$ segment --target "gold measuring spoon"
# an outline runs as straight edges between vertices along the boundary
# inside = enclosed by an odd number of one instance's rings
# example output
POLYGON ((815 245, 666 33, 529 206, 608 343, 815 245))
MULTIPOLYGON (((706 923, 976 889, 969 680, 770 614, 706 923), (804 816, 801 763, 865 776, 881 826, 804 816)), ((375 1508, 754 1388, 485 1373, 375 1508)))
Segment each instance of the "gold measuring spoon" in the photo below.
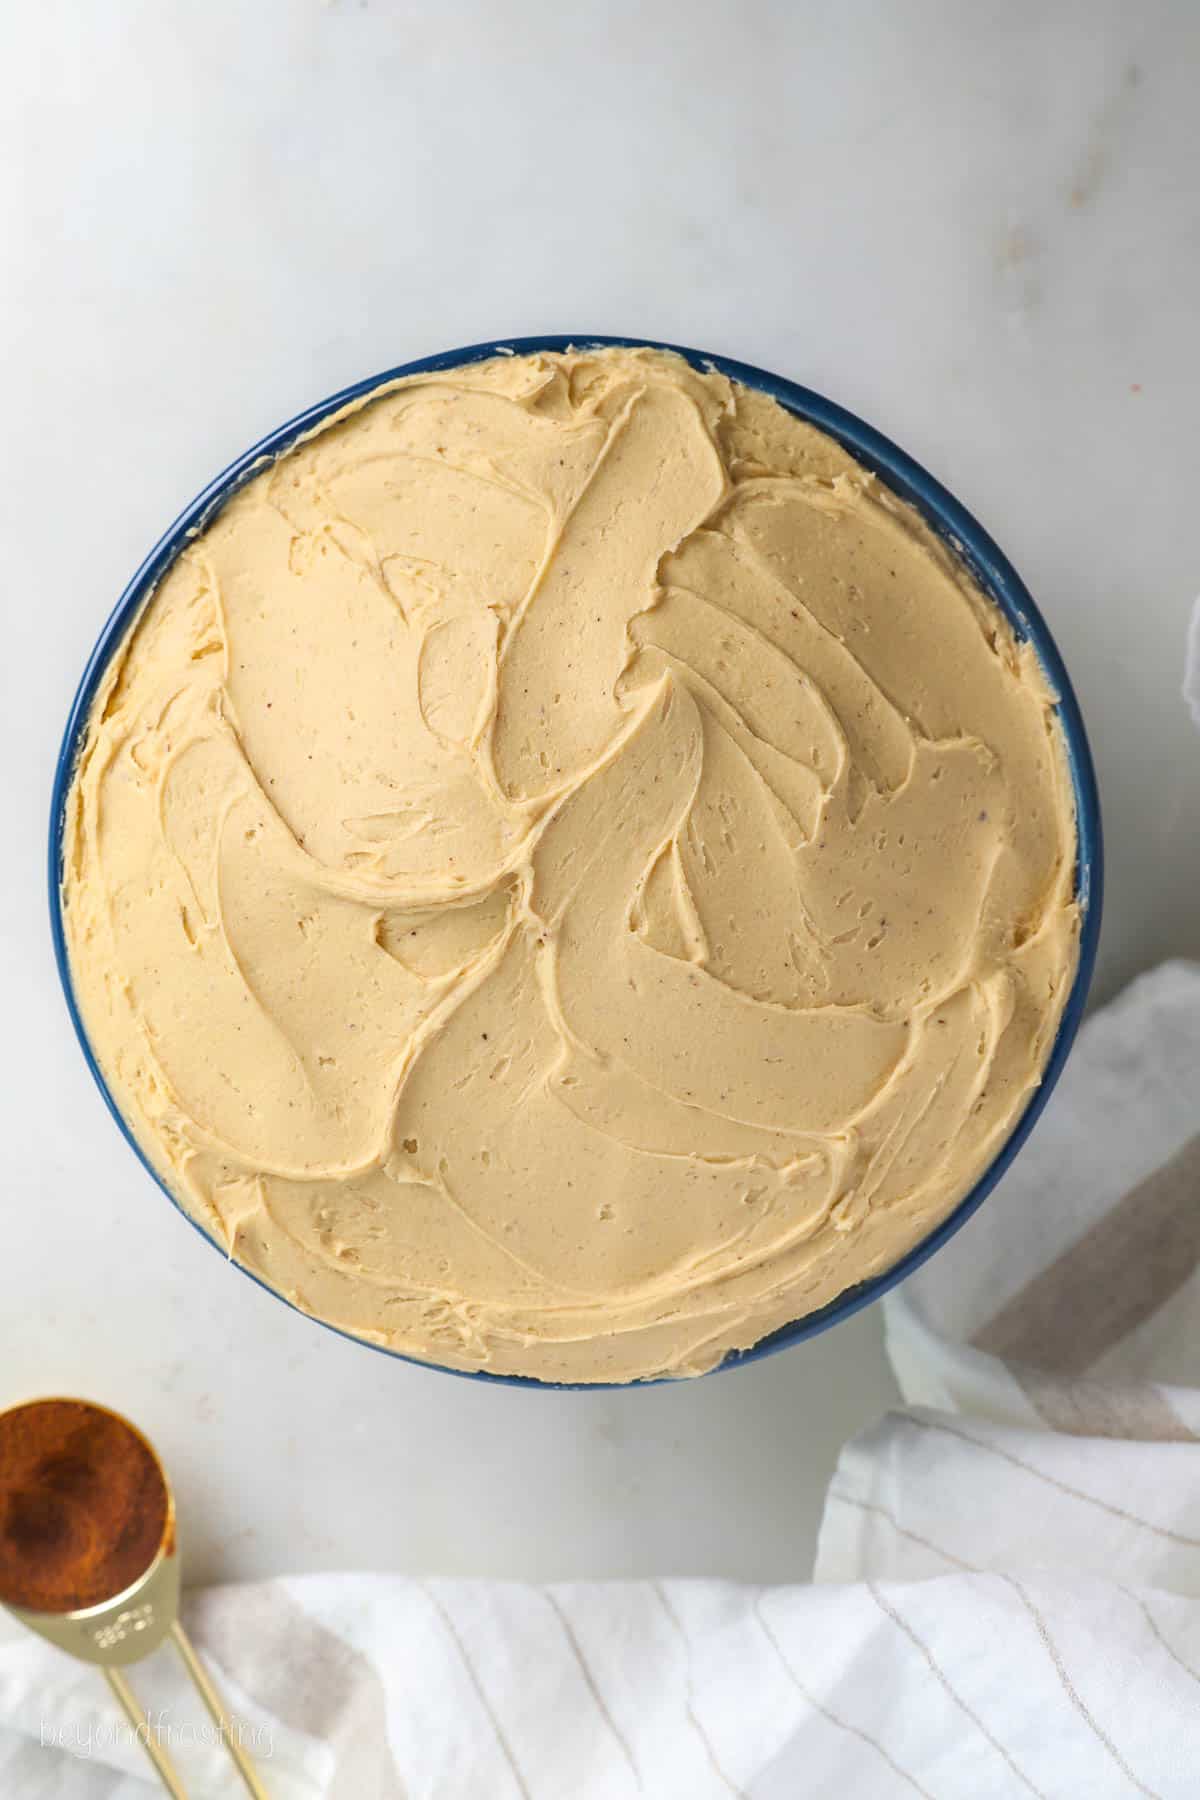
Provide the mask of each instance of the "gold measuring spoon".
POLYGON ((173 1494, 159 1459, 149 1442, 119 1413, 78 1399, 53 1398, 30 1402, 0 1413, 0 1601, 23 1624, 77 1658, 100 1666, 168 1792, 177 1800, 188 1800, 173 1762, 156 1737, 121 1669, 148 1656, 169 1638, 179 1654, 249 1792, 258 1800, 269 1798, 178 1618, 180 1579, 173 1494))

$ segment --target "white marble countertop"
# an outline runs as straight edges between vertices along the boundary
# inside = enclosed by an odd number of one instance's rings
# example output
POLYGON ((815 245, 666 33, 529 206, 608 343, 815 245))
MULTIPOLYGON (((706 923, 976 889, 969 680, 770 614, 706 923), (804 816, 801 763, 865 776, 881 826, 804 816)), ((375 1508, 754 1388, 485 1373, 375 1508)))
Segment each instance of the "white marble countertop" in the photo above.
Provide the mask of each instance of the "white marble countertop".
POLYGON ((65 709, 95 634, 132 569, 179 507, 236 452, 300 406, 362 375, 436 349, 513 331, 632 332, 721 350, 799 378, 869 417, 946 480, 1007 548, 1049 618, 1077 684, 1099 763, 1111 862, 1099 995, 1167 953, 1200 953, 1200 778, 1179 687, 1185 619, 1199 579, 1196 467, 1200 11, 1179 4, 964 7, 899 0, 834 8, 764 3, 388 4, 381 0, 207 0, 206 5, 46 0, 3 9, 0 61, 19 80, 0 119, 0 340, 6 353, 0 518, 7 642, 2 719, 8 854, 0 901, 5 1142, 0 1403, 38 1391, 79 1391, 125 1408, 157 1438, 177 1478, 194 1576, 342 1566, 546 1576, 647 1572, 802 1578, 836 1448, 893 1397, 875 1312, 765 1363, 696 1384, 594 1396, 498 1390, 396 1363, 320 1331, 225 1267, 140 1173, 107 1117, 73 1042, 51 962, 42 875, 48 791, 65 709))

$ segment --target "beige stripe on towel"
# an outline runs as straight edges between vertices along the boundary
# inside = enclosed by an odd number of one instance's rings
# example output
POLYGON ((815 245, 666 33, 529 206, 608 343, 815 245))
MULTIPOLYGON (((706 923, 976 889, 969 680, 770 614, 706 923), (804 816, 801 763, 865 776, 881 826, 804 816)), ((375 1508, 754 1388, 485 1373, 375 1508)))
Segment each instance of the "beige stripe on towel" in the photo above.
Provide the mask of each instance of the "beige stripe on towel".
POLYGON ((1108 1383, 1082 1378, 1062 1378, 1022 1364, 1010 1364, 1008 1368, 1043 1421, 1054 1430, 1073 1435, 1153 1442, 1196 1442, 1197 1436, 1176 1411, 1165 1391, 1151 1382, 1108 1383))
POLYGON ((1070 1248, 1030 1282, 972 1339, 975 1347, 1003 1359, 1062 1376, 1082 1376, 1098 1358, 1156 1312, 1192 1276, 1200 1260, 1200 1137, 1198 1133, 1170 1160, 1132 1190, 1070 1248))

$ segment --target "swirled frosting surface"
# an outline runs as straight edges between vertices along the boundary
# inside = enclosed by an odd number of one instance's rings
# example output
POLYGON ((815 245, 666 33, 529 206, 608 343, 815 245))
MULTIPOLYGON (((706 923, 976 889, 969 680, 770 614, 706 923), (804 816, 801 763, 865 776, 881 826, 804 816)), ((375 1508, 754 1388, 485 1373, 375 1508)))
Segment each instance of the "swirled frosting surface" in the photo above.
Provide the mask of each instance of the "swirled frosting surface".
POLYGON ((342 415, 256 476, 185 550, 145 608, 98 693, 72 790, 64 886, 73 981, 97 1058, 135 1134, 184 1206, 243 1263, 301 1307, 368 1339, 454 1367, 588 1382, 698 1372, 890 1264, 947 1213, 995 1155, 1039 1079, 1076 964, 1073 807, 1057 723, 1035 658, 918 519, 832 442, 763 396, 656 351, 608 351, 497 360, 396 384, 342 415))

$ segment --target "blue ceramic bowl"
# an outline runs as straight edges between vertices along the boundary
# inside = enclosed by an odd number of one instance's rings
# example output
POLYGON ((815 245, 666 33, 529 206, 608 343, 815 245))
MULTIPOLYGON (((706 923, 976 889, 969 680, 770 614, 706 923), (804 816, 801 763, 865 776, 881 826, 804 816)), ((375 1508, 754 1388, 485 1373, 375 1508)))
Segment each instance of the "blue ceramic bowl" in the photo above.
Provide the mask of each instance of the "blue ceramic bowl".
MULTIPOLYGON (((115 1102, 93 1054, 76 1001, 66 951, 61 903, 61 881, 66 799, 91 704, 106 667, 147 594, 156 586, 186 543, 268 459, 278 457, 329 414, 397 377, 443 370, 487 359, 502 351, 523 354, 605 345, 639 346, 673 350, 698 368, 711 369, 774 397, 784 407, 834 438, 916 510, 967 566, 978 583, 1004 613, 1020 638, 1031 642, 1057 701, 1073 787, 1077 826, 1076 890, 1083 917, 1078 967, 1043 1079, 992 1165, 949 1216, 887 1271, 844 1292, 831 1304, 772 1333, 747 1350, 729 1355, 719 1366, 722 1370, 756 1360, 825 1330, 879 1298, 927 1260, 971 1217, 1010 1166, 1042 1111, 1067 1058, 1083 1012, 1094 964, 1101 917, 1103 859, 1100 810, 1090 749, 1075 695, 1053 638, 1024 584, 994 541, 954 497, 911 458, 872 427, 822 396, 783 378, 729 358, 634 338, 581 335, 505 339, 444 352, 371 376, 310 407, 251 447, 208 485, 169 528, 129 582, 92 651, 68 717, 53 785, 49 851, 49 898, 54 951, 67 1005, 86 1062, 116 1123, 144 1167, 159 1181, 115 1102)), ((547 1384, 532 1378, 443 1370, 472 1379, 526 1387, 579 1386, 593 1389, 622 1384, 547 1384)), ((411 1363, 417 1360, 369 1343, 366 1347, 411 1363)), ((185 1211, 184 1215, 223 1256, 225 1252, 185 1211)), ((353 1334, 325 1326, 362 1344, 353 1334)))

